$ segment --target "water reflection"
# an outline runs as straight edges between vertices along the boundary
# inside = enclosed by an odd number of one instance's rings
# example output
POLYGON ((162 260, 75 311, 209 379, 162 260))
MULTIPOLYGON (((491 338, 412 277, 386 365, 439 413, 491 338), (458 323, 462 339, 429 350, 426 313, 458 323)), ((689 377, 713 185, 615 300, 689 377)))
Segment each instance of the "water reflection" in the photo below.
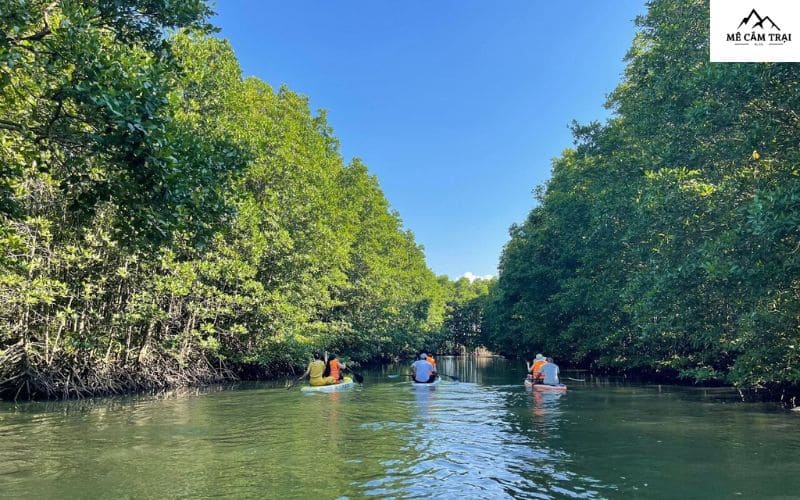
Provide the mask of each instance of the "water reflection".
POLYGON ((455 377, 462 381, 475 383, 481 385, 489 385, 501 382, 507 382, 509 374, 514 372, 516 367, 502 358, 494 356, 478 357, 443 357, 438 358, 438 371, 445 375, 445 380, 449 377, 455 377))
POLYGON ((556 430, 561 412, 559 408, 559 401, 566 393, 554 392, 543 392, 532 390, 528 390, 533 401, 532 412, 534 417, 533 421, 542 431, 551 431, 556 430))
POLYGON ((577 474, 569 470, 570 456, 566 451, 551 447, 545 441, 557 434, 561 412, 559 405, 560 394, 527 394, 521 381, 515 385, 490 386, 482 385, 492 378, 501 377, 508 367, 500 360, 492 358, 442 358, 439 362, 439 372, 461 378, 462 383, 443 381, 436 387, 410 387, 402 393, 413 410, 409 422, 395 422, 394 428, 400 430, 405 443, 396 459, 384 460, 385 476, 356 486, 367 496, 500 498, 509 496, 520 498, 549 498, 566 495, 581 498, 598 498, 598 481, 577 474), (500 373, 484 373, 487 367, 500 368, 500 373), (539 419, 532 427, 529 422, 539 419), (529 413, 525 418, 522 409, 529 413))
POLYGON ((432 386, 424 386, 420 387, 416 386, 412 386, 411 390, 415 398, 415 407, 417 411, 417 415, 419 419, 425 420, 428 418, 431 407, 437 392, 437 385, 432 386))
POLYGON ((440 371, 462 379, 459 383, 444 381, 435 387, 412 387, 407 378, 388 376, 407 372, 407 366, 367 372, 367 383, 360 389, 339 393, 310 395, 269 384, 248 384, 245 390, 218 390, 65 403, 0 405, 0 496, 39 498, 285 497, 292 498, 371 497, 562 498, 635 497, 750 498, 789 497, 800 490, 800 470, 798 417, 771 405, 740 404, 735 392, 716 389, 646 386, 623 380, 586 378, 586 382, 571 383, 568 394, 530 392, 523 387, 524 366, 494 358, 464 359, 440 358, 440 371))

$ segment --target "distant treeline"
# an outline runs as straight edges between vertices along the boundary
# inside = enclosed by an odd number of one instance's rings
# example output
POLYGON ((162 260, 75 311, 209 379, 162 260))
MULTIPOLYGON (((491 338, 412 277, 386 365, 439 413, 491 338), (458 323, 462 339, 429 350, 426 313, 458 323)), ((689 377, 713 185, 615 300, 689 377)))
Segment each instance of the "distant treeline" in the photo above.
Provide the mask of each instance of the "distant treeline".
POLYGON ((554 161, 552 178, 535 192, 539 202, 524 222, 511 228, 511 237, 502 254, 498 281, 488 300, 483 327, 484 342, 495 351, 511 353, 542 351, 573 364, 678 377, 696 381, 722 381, 744 387, 763 387, 780 392, 800 386, 800 69, 798 64, 715 64, 709 62, 709 5, 707 0, 655 0, 648 3, 648 13, 636 21, 639 29, 628 55, 623 80, 607 100, 614 115, 608 122, 572 126, 576 145, 554 161))
POLYGON ((211 36, 210 10, 202 0, 63 0, 9 0, 0 7, 0 397, 73 397, 213 381, 238 376, 269 376, 294 370, 314 349, 330 349, 364 362, 409 354, 441 341, 445 315, 456 307, 459 284, 433 274, 425 262, 423 251, 388 203, 375 178, 358 159, 345 165, 324 113, 312 114, 305 98, 283 87, 276 91, 257 78, 244 78, 229 44, 211 36))

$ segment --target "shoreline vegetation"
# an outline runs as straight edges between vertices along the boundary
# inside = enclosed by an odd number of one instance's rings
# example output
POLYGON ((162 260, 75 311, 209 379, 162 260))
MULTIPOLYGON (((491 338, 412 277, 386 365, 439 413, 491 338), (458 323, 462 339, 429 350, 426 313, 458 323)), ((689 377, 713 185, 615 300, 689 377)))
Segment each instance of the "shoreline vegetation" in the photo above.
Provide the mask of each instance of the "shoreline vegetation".
POLYGON ((4 399, 69 398, 209 383, 240 378, 268 378, 294 371, 315 350, 329 350, 366 363, 426 350, 442 334, 445 316, 469 283, 436 276, 427 266, 422 249, 383 195, 377 180, 358 158, 345 164, 323 110, 312 114, 306 98, 284 87, 276 90, 257 78, 244 78, 229 43, 212 37, 211 12, 204 1, 43 2, 36 0, 16 0, 0 6, 0 272, 0 396, 4 399))
POLYGON ((606 123, 572 124, 575 146, 554 160, 551 179, 535 191, 538 203, 523 223, 513 226, 499 264, 499 278, 486 305, 483 337, 487 348, 499 352, 545 352, 569 364, 605 371, 635 373, 698 384, 730 384, 740 389, 762 391, 793 406, 800 397, 800 171, 799 121, 795 112, 800 108, 800 65, 709 63, 709 4, 707 0, 656 0, 648 2, 647 14, 637 19, 638 31, 628 53, 622 81, 608 97, 607 106, 614 114, 606 123))
POLYGON ((575 146, 553 161, 552 179, 535 190, 538 203, 522 224, 512 225, 495 280, 451 280, 428 269, 423 249, 388 202, 375 178, 358 158, 346 164, 324 111, 312 112, 306 97, 243 75, 230 44, 213 36, 209 7, 202 0, 49 2, 12 0, 0 9, 0 399, 76 398, 289 375, 316 349, 340 353, 359 363, 382 362, 426 350, 444 354, 481 347, 500 354, 546 352, 562 364, 607 373, 634 373, 686 383, 725 384, 762 391, 788 403, 800 394, 800 186, 798 132, 800 68, 792 64, 712 64, 708 62, 708 0, 653 0, 640 20, 622 81, 607 101, 615 115, 605 123, 573 124, 575 146))

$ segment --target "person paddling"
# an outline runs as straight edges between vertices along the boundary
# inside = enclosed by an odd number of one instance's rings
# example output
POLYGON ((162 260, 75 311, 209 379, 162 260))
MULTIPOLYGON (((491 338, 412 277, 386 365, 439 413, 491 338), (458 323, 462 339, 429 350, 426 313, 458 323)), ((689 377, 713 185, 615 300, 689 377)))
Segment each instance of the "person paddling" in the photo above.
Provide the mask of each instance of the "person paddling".
POLYGON ((554 362, 552 357, 548 357, 545 364, 541 366, 539 373, 543 378, 541 384, 546 385, 556 386, 560 385, 559 374, 559 367, 554 362))
POLYGON ((412 373, 414 382, 419 383, 430 383, 435 382, 437 373, 435 368, 427 359, 427 354, 422 353, 417 361, 414 362, 411 366, 412 373))
POLYGON ((534 382, 532 383, 541 383, 542 377, 540 371, 543 365, 547 362, 545 357, 541 353, 537 353, 533 362, 534 363, 526 362, 527 369, 529 373, 528 378, 534 382))
POLYGON ((309 379, 309 384, 312 386, 319 386, 333 384, 335 383, 335 379, 329 376, 325 377, 323 376, 326 366, 326 362, 322 359, 322 355, 318 352, 313 352, 313 358, 309 363, 305 372, 300 378, 301 379, 308 375, 309 379))

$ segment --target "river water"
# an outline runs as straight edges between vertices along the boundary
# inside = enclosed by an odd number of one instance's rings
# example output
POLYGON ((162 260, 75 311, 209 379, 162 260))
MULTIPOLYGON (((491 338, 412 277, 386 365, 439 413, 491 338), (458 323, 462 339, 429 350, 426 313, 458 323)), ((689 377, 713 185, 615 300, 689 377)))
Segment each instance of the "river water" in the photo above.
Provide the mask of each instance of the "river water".
POLYGON ((497 358, 441 358, 440 372, 459 377, 461 382, 443 382, 435 387, 415 388, 398 375, 408 370, 393 365, 365 373, 365 385, 346 393, 308 394, 276 384, 243 384, 234 389, 208 389, 149 396, 57 403, 0 404, 0 497, 49 498, 361 498, 366 497, 513 498, 800 498, 800 416, 772 404, 742 403, 735 391, 635 384, 566 373, 585 382, 571 382, 567 394, 539 394, 523 388, 524 368, 497 358))

